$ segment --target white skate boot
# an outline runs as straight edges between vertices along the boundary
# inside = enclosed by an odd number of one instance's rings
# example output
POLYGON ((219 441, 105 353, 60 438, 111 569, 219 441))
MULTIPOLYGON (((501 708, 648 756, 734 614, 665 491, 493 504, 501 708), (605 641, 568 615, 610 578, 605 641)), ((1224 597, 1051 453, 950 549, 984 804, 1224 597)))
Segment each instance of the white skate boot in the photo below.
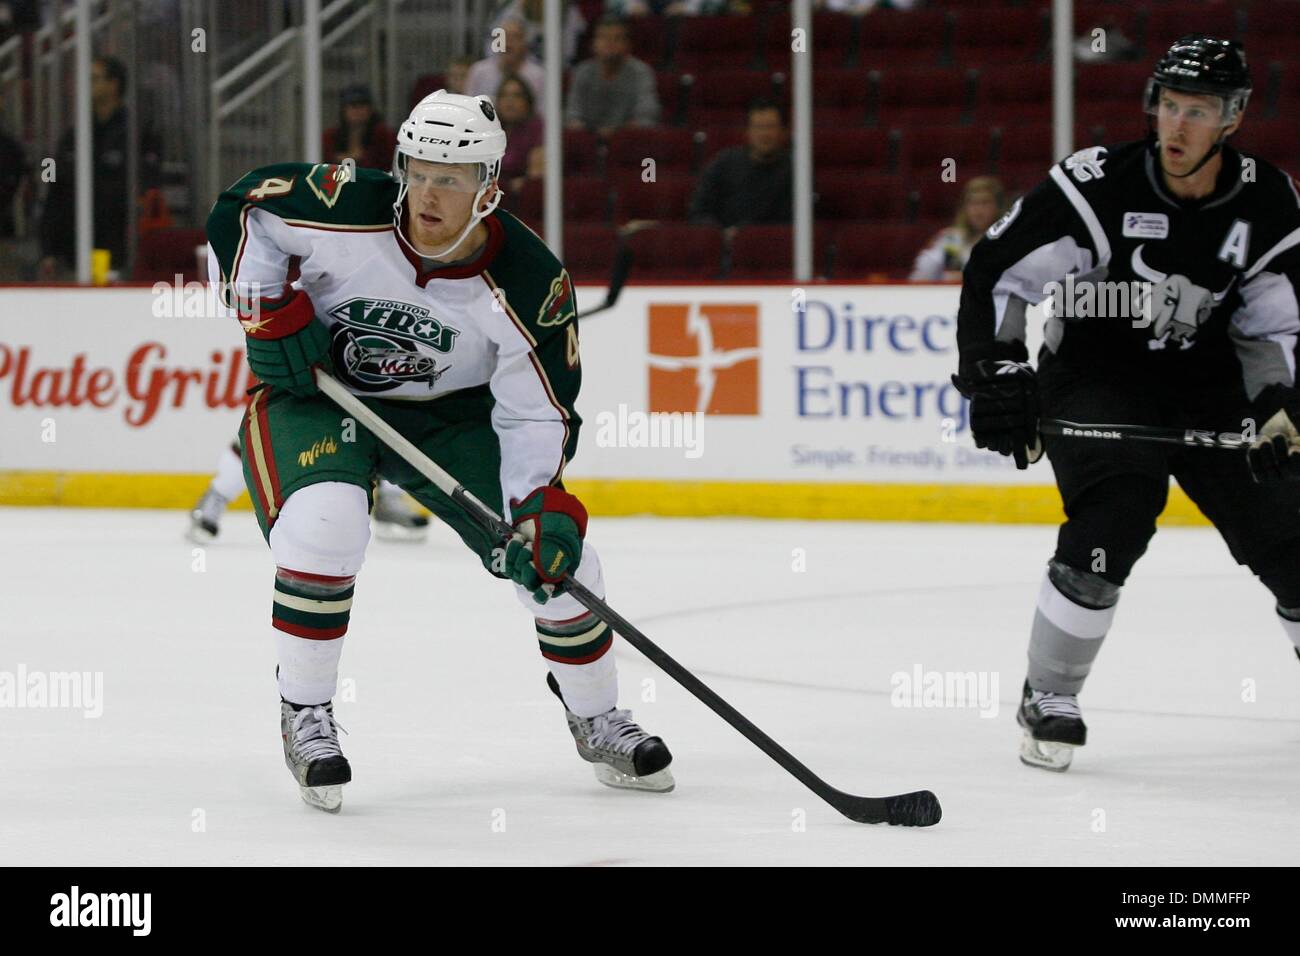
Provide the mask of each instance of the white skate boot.
POLYGON ((341 752, 338 740, 338 724, 333 720, 332 703, 299 707, 282 700, 281 725, 285 762, 299 785, 302 798, 308 804, 331 813, 339 812, 342 801, 342 785, 351 780, 350 765, 341 752))
MULTIPOLYGON (((660 737, 650 735, 631 719, 631 711, 614 709, 591 718, 578 717, 565 705, 566 719, 579 755, 593 766, 597 780, 610 787, 670 793, 676 785, 669 767, 673 757, 660 737)), ((548 673, 546 682, 554 694, 564 702, 554 675, 548 673)))

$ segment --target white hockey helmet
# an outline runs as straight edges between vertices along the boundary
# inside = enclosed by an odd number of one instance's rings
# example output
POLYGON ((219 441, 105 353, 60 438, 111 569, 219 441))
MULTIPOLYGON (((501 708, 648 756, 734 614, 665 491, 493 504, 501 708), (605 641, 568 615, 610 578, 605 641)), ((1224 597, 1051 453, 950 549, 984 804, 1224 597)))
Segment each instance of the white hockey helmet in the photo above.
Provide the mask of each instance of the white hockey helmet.
POLYGON ((506 136, 491 100, 488 96, 469 96, 438 90, 420 101, 399 128, 392 171, 401 186, 394 207, 394 220, 399 239, 409 245, 400 227, 402 208, 408 188, 407 163, 410 158, 437 163, 460 164, 477 164, 479 171, 479 187, 474 197, 470 220, 452 245, 434 255, 444 255, 456 248, 476 225, 499 205, 503 194, 494 184, 498 177, 506 145, 506 136), (480 210, 480 204, 490 189, 493 193, 487 207, 480 210))

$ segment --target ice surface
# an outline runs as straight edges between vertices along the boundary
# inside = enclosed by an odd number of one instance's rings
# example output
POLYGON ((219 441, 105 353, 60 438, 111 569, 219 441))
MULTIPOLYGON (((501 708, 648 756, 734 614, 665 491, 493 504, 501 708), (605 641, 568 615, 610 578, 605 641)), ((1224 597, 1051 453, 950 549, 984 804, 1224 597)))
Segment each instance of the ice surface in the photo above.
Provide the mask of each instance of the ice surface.
POLYGON ((944 803, 944 821, 928 831, 848 823, 627 646, 618 646, 623 704, 674 750, 677 792, 658 795, 604 789, 577 756, 545 677, 528 615, 443 526, 426 545, 373 542, 361 576, 341 673, 356 695, 335 705, 355 774, 338 817, 305 807, 282 761, 270 626, 272 563, 249 512, 230 514, 220 539, 201 555, 181 535, 186 518, 177 512, 0 508, 0 672, 102 671, 103 715, 95 720, 69 709, 0 709, 0 857, 6 864, 1046 864, 1295 864, 1300 861, 1300 664, 1275 619, 1270 596, 1208 529, 1162 529, 1132 579, 1082 701, 1091 739, 1064 776, 1021 766, 1014 715, 1036 593, 1055 528, 661 519, 593 519, 590 536, 601 550, 611 604, 837 788, 876 795, 930 787, 944 803), (892 677, 923 671, 983 672, 999 677, 997 716, 985 719, 975 707, 891 707, 892 677))

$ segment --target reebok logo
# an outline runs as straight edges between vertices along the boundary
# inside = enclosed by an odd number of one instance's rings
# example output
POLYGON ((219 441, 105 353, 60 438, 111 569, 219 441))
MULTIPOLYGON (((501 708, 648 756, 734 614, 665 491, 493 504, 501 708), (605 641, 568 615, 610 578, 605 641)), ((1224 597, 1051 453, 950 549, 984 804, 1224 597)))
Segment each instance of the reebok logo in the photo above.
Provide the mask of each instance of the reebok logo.
POLYGON ((1083 429, 1067 427, 1062 427, 1062 433, 1067 436, 1112 439, 1122 439, 1123 435, 1119 432, 1099 429, 1083 429))

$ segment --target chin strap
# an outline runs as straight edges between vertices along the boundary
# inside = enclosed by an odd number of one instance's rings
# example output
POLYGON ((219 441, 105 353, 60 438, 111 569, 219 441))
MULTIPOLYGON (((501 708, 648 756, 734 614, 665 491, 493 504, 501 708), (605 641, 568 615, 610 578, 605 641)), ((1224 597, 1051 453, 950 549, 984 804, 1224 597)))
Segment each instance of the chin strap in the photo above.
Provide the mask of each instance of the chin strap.
POLYGON ((1156 135, 1152 122, 1148 118, 1148 140, 1150 150, 1156 157, 1163 174, 1171 178, 1188 178, 1195 174, 1216 155, 1220 153, 1226 134, 1221 131, 1215 142, 1202 159, 1187 173, 1179 175, 1171 173, 1165 168, 1160 160, 1159 140, 1156 135))
POLYGON ((399 240, 416 256, 431 259, 436 259, 449 254, 462 244, 474 227, 499 206, 504 194, 498 186, 487 208, 479 212, 478 208, 492 182, 490 179, 479 188, 475 195, 472 206, 475 211, 455 241, 446 248, 432 254, 423 252, 415 248, 405 235, 402 225, 402 211, 408 188, 403 164, 400 168, 402 173, 398 195, 393 205, 395 231, 399 240))

